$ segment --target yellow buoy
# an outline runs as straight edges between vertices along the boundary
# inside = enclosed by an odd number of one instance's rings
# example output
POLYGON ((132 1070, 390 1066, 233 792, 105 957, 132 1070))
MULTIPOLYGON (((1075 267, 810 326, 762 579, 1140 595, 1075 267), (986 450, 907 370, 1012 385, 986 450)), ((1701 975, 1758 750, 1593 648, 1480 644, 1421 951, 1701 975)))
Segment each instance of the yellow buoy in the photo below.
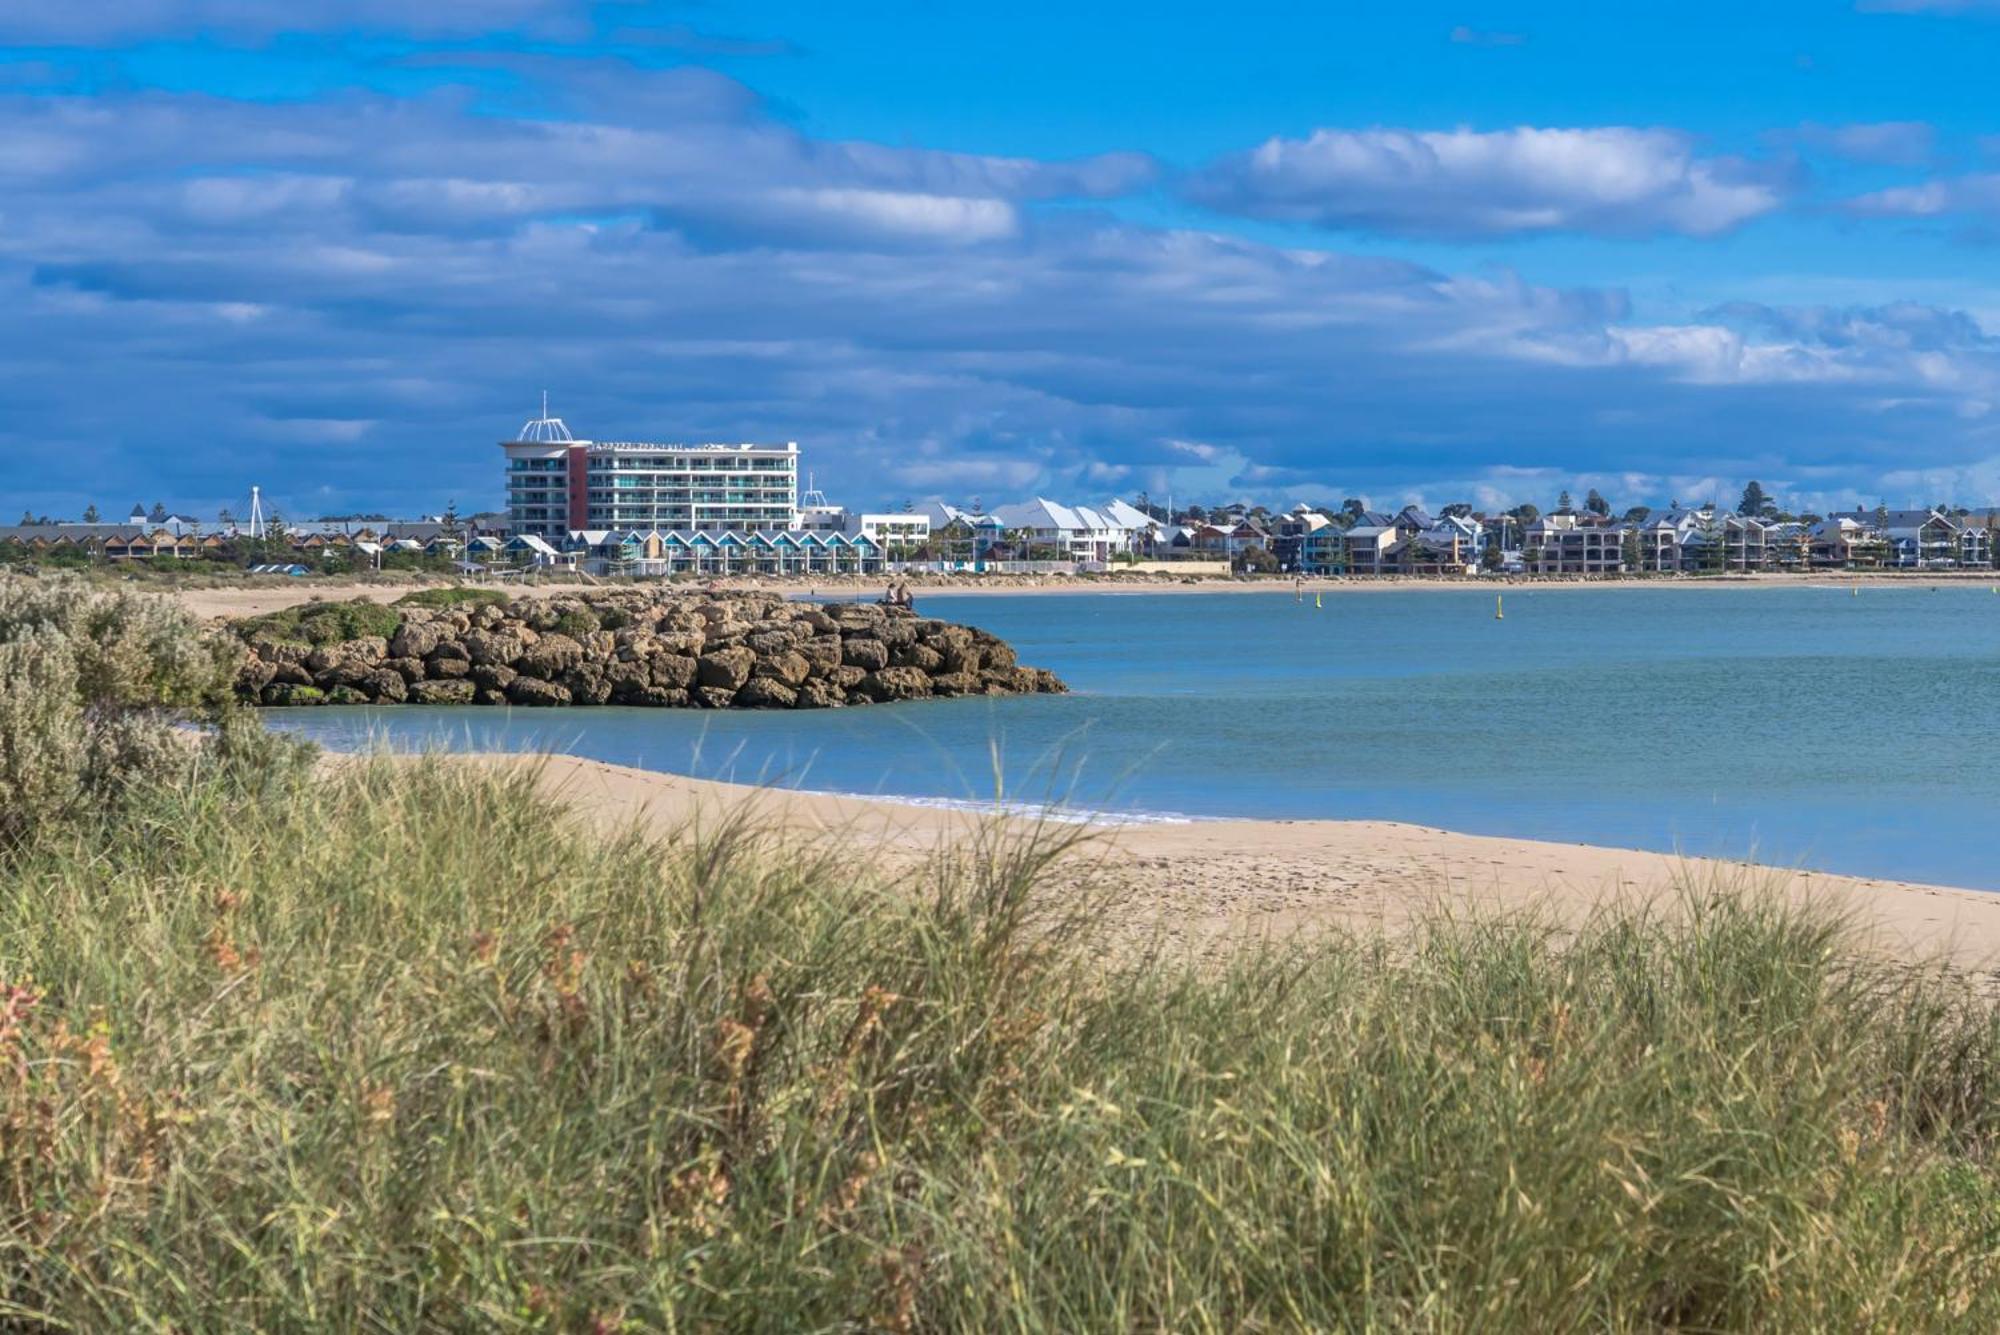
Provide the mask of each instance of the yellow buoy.
POLYGON ((1495 620, 1504 619, 1504 615, 1503 596, 1496 595, 1496 605, 1495 620))
POLYGON ((1854 586, 1851 589, 1851 595, 1858 597, 1859 590, 1858 586, 1854 586))
POLYGON ((1316 591, 1315 596, 1315 609, 1323 608, 1322 596, 1321 592, 1316 591))

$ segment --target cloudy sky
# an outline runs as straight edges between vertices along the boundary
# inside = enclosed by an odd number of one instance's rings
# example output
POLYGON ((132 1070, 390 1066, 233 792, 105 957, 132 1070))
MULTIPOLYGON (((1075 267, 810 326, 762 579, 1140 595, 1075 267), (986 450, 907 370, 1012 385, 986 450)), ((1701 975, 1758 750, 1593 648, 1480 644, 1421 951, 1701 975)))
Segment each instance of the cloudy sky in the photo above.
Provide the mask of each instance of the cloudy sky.
POLYGON ((607 439, 797 439, 821 488, 854 505, 1051 496, 1510 503, 1596 486, 1621 504, 1733 495, 1751 476, 1796 505, 2000 499, 2000 0, 1684 0, 1678 4, 1238 4, 636 3, 542 0, 99 0, 0 7, 0 445, 14 461, 0 505, 69 515, 145 502, 209 512, 260 485, 291 514, 498 503, 498 449, 547 391, 577 433, 607 439))

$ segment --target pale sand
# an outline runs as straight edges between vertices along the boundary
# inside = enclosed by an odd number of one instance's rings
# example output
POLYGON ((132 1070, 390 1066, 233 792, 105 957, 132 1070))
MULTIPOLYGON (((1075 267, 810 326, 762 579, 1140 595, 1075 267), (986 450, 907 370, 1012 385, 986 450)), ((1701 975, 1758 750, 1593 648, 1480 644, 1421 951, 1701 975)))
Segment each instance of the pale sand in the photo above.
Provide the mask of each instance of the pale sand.
MULTIPOLYGON (((1323 928, 1395 932, 1418 914, 1436 908, 1542 912, 1558 923, 1575 923, 1595 904, 1671 895, 1676 887, 1743 883, 1744 869, 1732 864, 1637 851, 1460 834, 1391 821, 1210 821, 1103 827, 1067 855, 1056 883, 1115 891, 1121 928, 1200 951, 1231 940, 1284 938, 1323 928)), ((562 756, 533 759, 493 756, 485 764, 542 764, 545 789, 592 819, 618 824, 634 820, 665 834, 696 819, 716 820, 748 803, 758 825, 843 839, 909 867, 940 847, 997 827, 1021 831, 1027 822, 969 812, 829 795, 753 789, 562 756)), ((1945 957, 1958 969, 1992 979, 2000 959, 2000 893, 1767 868, 1750 868, 1749 876, 1798 900, 1813 900, 1850 915, 1882 950, 1907 958, 1945 957)))
MULTIPOLYGON (((1304 580, 1302 594, 1354 595, 1451 590, 1504 594, 1615 589, 1744 590, 1802 588, 1921 589, 1988 586, 2000 591, 2000 574, 1985 572, 1956 575, 1883 573, 1846 575, 1611 578, 1549 577, 1398 577, 1304 580)), ((1298 597, 1302 590, 1288 577, 1185 581, 1136 577, 1006 577, 934 577, 909 579, 920 606, 923 596, 1016 596, 1082 594, 1111 596, 1217 594, 1298 597)), ((200 618, 241 617, 280 610, 314 600, 392 602, 419 587, 447 587, 446 580, 428 584, 296 583, 163 590, 200 618)), ((806 582, 734 578, 714 581, 719 590, 773 592, 796 598, 816 593, 870 601, 881 596, 886 585, 882 579, 806 582)), ((611 582, 550 582, 533 585, 478 585, 520 596, 575 595, 636 586, 611 582)), ((706 584, 640 584, 635 587, 663 587, 690 594, 701 592, 706 584)))

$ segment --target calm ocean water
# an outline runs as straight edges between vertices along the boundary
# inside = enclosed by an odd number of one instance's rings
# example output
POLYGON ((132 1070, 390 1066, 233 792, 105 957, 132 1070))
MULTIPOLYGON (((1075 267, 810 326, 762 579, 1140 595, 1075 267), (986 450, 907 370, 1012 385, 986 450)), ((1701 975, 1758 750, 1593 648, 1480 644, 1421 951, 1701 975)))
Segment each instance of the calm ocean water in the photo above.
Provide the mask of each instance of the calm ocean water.
POLYGON ((1384 818, 1481 833, 1735 856, 1863 874, 2000 889, 2000 748, 1991 743, 2000 704, 2000 598, 1985 585, 1953 589, 1817 588, 1510 590, 1499 622, 1491 590, 1330 594, 1322 610, 1284 595, 923 597, 922 613, 984 626, 1069 681, 1072 696, 950 701, 833 711, 711 713, 622 709, 559 711, 393 708, 272 711, 270 718, 340 748, 378 737, 395 744, 559 751, 659 770, 831 791, 933 799, 993 800, 999 772, 1006 798, 1133 814, 1257 818, 1384 818))

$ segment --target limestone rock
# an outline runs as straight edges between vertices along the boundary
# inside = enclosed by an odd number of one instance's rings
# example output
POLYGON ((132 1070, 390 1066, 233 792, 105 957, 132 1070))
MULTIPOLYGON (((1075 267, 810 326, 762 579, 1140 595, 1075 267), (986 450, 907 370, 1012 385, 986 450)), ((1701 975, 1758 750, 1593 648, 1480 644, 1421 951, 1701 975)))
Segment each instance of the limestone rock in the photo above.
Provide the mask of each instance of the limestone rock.
POLYGON ((471 704, 476 690, 471 680, 460 678, 448 680, 428 680, 413 684, 409 687, 408 698, 411 703, 435 705, 471 704))
POLYGON ((703 688, 724 688, 734 691, 746 682, 756 661, 756 655, 746 646, 734 645, 702 655, 699 661, 699 678, 703 688))
POLYGON ((733 701, 736 706, 755 708, 791 708, 796 702, 798 697, 795 689, 776 678, 765 675, 751 678, 736 694, 733 701))

